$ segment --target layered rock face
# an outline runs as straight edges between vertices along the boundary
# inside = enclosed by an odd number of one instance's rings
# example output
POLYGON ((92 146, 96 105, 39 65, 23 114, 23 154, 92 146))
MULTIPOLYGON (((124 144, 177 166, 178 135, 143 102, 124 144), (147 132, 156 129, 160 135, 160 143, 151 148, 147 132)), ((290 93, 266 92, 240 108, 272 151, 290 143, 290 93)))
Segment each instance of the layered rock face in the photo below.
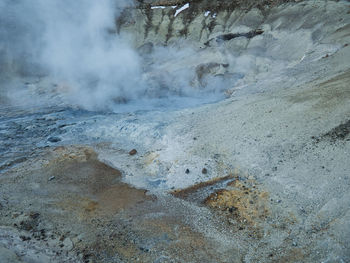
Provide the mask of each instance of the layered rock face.
POLYGON ((171 90, 176 89, 176 85, 182 85, 186 84, 195 88, 206 88, 222 92, 229 96, 242 87, 251 85, 262 79, 271 78, 272 74, 278 74, 284 70, 296 69, 307 63, 312 63, 339 50, 347 42, 347 38, 333 38, 334 34, 346 34, 349 16, 346 9, 342 7, 344 2, 322 1, 309 2, 255 1, 143 1, 134 8, 126 8, 117 22, 118 30, 121 34, 131 34, 134 45, 145 58, 146 66, 147 78, 156 79, 157 84, 161 83, 171 90), (186 72, 187 77, 182 83, 177 83, 177 76, 186 72), (172 80, 167 84, 160 75, 172 80), (162 48, 167 45, 166 52, 162 48))

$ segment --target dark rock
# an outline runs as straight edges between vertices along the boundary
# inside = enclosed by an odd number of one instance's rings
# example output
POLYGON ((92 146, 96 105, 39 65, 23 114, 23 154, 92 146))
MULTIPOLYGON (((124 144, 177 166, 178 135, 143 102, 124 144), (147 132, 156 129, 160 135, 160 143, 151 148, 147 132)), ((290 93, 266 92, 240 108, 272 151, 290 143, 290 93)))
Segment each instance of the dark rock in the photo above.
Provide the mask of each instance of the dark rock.
POLYGON ((54 143, 61 141, 62 140, 58 137, 50 137, 49 136, 48 141, 54 143))
POLYGON ((22 241, 27 241, 31 240, 31 238, 26 236, 21 235, 20 237, 22 241))
POLYGON ((185 171, 186 174, 189 174, 190 172, 189 168, 188 170, 187 168, 185 171))
MULTIPOLYGON (((241 37, 245 37, 249 39, 250 39, 258 35, 260 35, 265 32, 261 29, 257 29, 244 33, 231 33, 220 35, 216 37, 216 41, 217 43, 221 43, 225 41, 228 41, 235 38, 241 37)), ((211 39, 205 43, 203 43, 207 46, 209 46, 209 44, 212 39, 211 39)))
POLYGON ((207 172, 208 172, 206 168, 203 168, 202 170, 202 174, 207 174, 207 172))
POLYGON ((344 140, 350 133, 350 120, 347 121, 337 126, 322 136, 324 138, 330 138, 333 142, 337 140, 344 140))
POLYGON ((132 149, 129 153, 129 155, 133 155, 137 154, 137 150, 136 149, 132 149))
POLYGON ((236 211, 238 209, 235 207, 230 207, 229 210, 230 213, 232 213, 236 211))

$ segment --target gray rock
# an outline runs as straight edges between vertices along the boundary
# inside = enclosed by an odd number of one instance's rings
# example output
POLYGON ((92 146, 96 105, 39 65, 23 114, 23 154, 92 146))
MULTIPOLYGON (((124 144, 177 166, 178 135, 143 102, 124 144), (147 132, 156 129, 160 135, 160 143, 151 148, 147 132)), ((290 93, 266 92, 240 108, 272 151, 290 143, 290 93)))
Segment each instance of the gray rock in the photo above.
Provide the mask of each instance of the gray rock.
POLYGON ((64 245, 63 248, 68 251, 72 250, 74 246, 72 240, 70 238, 66 238, 64 239, 62 244, 64 245))

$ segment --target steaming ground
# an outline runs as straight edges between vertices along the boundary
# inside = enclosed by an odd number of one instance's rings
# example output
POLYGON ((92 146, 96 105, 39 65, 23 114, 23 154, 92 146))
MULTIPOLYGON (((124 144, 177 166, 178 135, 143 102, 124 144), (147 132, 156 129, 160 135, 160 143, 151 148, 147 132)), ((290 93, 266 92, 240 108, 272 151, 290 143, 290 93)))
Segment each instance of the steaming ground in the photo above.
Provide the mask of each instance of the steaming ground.
MULTIPOLYGON (((46 58, 32 61, 33 50, 24 48, 29 55, 21 56, 19 49, 7 49, 0 45, 1 76, 0 127, 0 262, 306 262, 350 262, 349 188, 350 114, 350 69, 349 6, 347 2, 320 1, 288 3, 264 9, 252 8, 247 12, 237 9, 231 11, 200 2, 178 12, 182 6, 157 8, 143 6, 125 9, 119 20, 120 35, 106 34, 105 28, 115 29, 109 18, 114 16, 109 0, 97 6, 91 2, 77 1, 77 6, 65 6, 66 1, 46 20, 44 34, 39 30, 40 53, 46 58), (20 71, 19 66, 41 73, 34 75, 20 71), (81 9, 71 23, 66 18, 81 9), (72 45, 67 36, 79 38, 72 45)), ((1 2, 15 13, 23 14, 18 3, 1 2)), ((38 1, 36 7, 47 9, 49 3, 38 1)), ((30 14, 37 9, 25 6, 30 14)), ((1 29, 2 39, 9 32, 1 29)), ((38 29, 34 19, 31 29, 38 29)))

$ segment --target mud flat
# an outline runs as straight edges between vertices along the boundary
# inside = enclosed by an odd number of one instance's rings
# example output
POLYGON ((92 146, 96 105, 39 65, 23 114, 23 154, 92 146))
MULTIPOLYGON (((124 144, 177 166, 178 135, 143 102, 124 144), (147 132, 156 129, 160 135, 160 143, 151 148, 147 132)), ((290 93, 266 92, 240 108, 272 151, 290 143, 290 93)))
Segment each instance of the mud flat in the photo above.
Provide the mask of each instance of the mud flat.
MULTIPOLYGON (((229 227, 225 215, 208 210, 205 203, 198 202, 193 208, 191 204, 199 200, 187 197, 188 202, 182 203, 179 198, 181 194, 155 196, 142 189, 137 189, 121 182, 121 175, 119 171, 99 161, 95 152, 90 147, 78 146, 62 146, 45 150, 39 159, 30 160, 34 163, 40 163, 37 169, 26 166, 21 166, 4 174, 1 179, 2 189, 2 199, 0 239, 2 246, 1 259, 7 262, 45 262, 49 260, 55 262, 151 262, 158 261, 175 262, 179 261, 188 262, 194 261, 213 262, 235 262, 241 256, 238 251, 232 255, 212 238, 220 239, 219 234, 229 227), (201 232, 207 228, 207 224, 216 224, 217 232, 211 239, 201 232), (207 221, 196 226, 204 229, 193 230, 196 219, 187 218, 192 214, 196 214, 207 221)), ((219 179, 209 184, 215 185, 224 179, 219 179)), ((202 185, 196 189, 201 192, 202 185)))

